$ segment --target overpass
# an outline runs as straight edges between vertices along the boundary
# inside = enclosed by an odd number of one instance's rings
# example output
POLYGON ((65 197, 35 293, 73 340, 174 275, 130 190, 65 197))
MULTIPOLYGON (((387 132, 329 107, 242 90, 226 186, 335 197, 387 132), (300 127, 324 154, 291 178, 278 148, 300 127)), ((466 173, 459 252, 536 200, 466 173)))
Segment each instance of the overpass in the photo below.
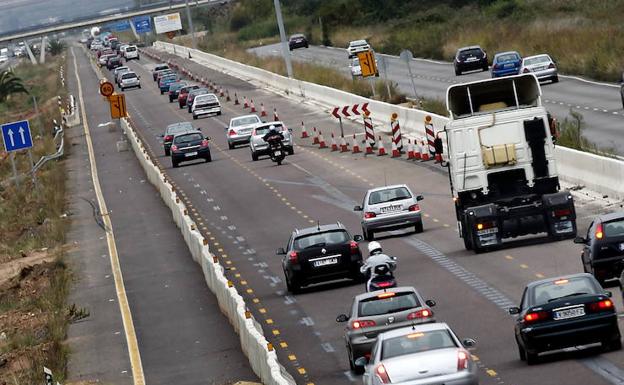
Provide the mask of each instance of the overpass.
MULTIPOLYGON (((137 16, 145 15, 182 9, 186 7, 186 3, 179 3, 177 4, 165 5, 158 7, 137 10, 89 19, 85 19, 78 21, 63 23, 57 25, 26 31, 22 31, 11 34, 0 36, 0 43, 15 41, 20 41, 26 39, 60 32, 79 28, 83 28, 130 18, 137 16)), ((222 5, 227 3, 231 0, 193 0, 189 5, 195 6, 216 5, 222 5)))

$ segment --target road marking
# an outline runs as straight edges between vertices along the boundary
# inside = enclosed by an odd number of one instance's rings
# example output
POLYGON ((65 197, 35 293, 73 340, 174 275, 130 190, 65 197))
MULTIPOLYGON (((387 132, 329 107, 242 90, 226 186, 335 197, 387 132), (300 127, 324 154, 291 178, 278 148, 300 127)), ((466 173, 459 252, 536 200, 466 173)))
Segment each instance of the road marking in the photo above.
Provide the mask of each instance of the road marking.
MULTIPOLYGON (((106 234, 112 271, 114 279, 116 292, 122 318, 129 355, 134 385, 145 385, 145 380, 138 343, 128 299, 126 293, 117 249, 113 229, 112 222, 109 216, 102 216, 102 220, 108 230, 106 234)), ((77 60, 72 46, 70 49, 73 59, 74 69, 77 82, 83 125, 89 158, 91 175, 98 204, 100 208, 100 212, 107 213, 108 211, 103 195, 99 179, 92 141, 85 108, 81 81, 78 72, 77 60)))
POLYGON ((494 377, 498 376, 496 371, 492 369, 488 369, 487 371, 486 369, 486 372, 489 376, 494 377))
POLYGON ((524 264, 520 264, 520 267, 524 269, 528 269, 528 265, 524 264))

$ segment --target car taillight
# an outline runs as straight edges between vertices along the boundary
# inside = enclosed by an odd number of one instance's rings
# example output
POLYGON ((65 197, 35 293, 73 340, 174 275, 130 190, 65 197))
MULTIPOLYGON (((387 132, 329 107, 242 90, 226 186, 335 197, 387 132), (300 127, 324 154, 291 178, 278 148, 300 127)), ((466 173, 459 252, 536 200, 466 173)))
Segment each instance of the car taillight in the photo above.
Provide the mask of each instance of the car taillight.
POLYGON ((523 71, 523 73, 528 73, 531 71, 527 68, 524 68, 523 71))
POLYGON ((389 384, 390 380, 387 372, 386 369, 383 364, 380 364, 376 367, 375 372, 381 383, 385 384, 389 384))
POLYGON ((236 135, 236 132, 232 129, 230 129, 228 133, 229 136, 233 136, 236 135))
POLYGON ((493 67, 493 69, 499 69, 500 67, 500 65, 498 64, 494 64, 493 67))
POLYGON ((427 309, 423 309, 410 313, 407 317, 407 319, 410 320, 426 318, 432 317, 433 313, 431 310, 427 309))
POLYGON ((496 222, 492 221, 488 221, 490 222, 481 222, 476 224, 477 231, 478 230, 482 230, 491 228, 496 227, 496 222))
POLYGON ((420 209, 419 204, 415 204, 408 207, 409 211, 420 211, 420 209))
POLYGON ((178 149, 179 148, 175 145, 172 145, 171 150, 173 151, 177 151, 178 149))
POLYGON ((289 255, 289 259, 291 263, 298 263, 298 253, 295 251, 291 251, 289 255))
POLYGON ((606 311, 613 310, 614 306, 613 302, 609 299, 605 299, 598 302, 593 303, 589 305, 589 307, 593 312, 606 311))
POLYGON ((173 140, 173 136, 172 135, 169 135, 165 136, 164 140, 167 141, 171 141, 173 140))
POLYGON ((203 139, 205 140, 202 140, 201 144, 201 148, 202 147, 204 148, 209 146, 209 141, 207 139, 203 139))
POLYGON ((376 214, 373 212, 365 212, 363 217, 367 219, 376 217, 376 214))
POLYGON ((393 282, 389 281, 383 281, 379 282, 376 282, 375 285, 380 288, 384 289, 393 286, 393 282))
POLYGON ((357 254, 359 250, 358 243, 354 241, 351 241, 350 244, 350 250, 351 254, 357 254))
POLYGON ((554 212, 554 216, 559 217, 561 217, 571 215, 572 211, 568 208, 569 209, 563 209, 555 210, 554 212))
POLYGON ((458 353, 457 369, 458 371, 467 370, 469 365, 470 355, 467 351, 463 350, 459 350, 458 353))
POLYGON ((554 63, 550 63, 548 67, 549 69, 553 69, 557 67, 555 65, 554 63))
POLYGON ((545 311, 540 311, 538 312, 531 312, 526 314, 523 319, 525 324, 534 323, 540 321, 546 320, 549 316, 549 313, 545 311))
POLYGON ((604 237, 603 228, 602 224, 600 223, 596 225, 595 234, 596 239, 601 239, 604 237))
POLYGON ((363 328, 372 327, 376 326, 376 322, 372 320, 354 320, 351 325, 353 329, 359 329, 363 328))

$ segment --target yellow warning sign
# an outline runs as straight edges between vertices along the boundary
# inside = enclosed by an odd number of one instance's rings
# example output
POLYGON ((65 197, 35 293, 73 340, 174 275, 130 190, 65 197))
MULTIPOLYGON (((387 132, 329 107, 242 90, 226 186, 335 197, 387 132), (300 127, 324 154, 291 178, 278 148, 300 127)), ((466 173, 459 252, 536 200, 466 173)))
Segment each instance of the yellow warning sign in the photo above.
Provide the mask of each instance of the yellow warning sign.
POLYGON ((371 51, 361 52, 357 53, 358 58, 362 74, 363 77, 378 76, 378 71, 375 59, 375 54, 371 51))
POLYGON ((127 112, 125 100, 125 94, 114 94, 109 97, 111 116, 112 119, 116 119, 123 118, 127 117, 127 112))

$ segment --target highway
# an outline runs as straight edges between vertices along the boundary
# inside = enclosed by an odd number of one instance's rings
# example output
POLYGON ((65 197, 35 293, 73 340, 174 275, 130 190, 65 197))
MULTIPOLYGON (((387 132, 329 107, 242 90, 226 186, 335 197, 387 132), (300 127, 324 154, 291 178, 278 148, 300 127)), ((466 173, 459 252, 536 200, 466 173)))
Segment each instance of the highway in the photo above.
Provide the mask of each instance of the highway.
MULTIPOLYGON (((585 136, 601 147, 612 148, 620 155, 624 155, 624 142, 621 135, 624 124, 624 112, 619 92, 619 85, 587 81, 572 77, 561 76, 558 84, 547 82, 542 84, 543 98, 546 108, 561 120, 568 116, 571 109, 582 113, 586 124, 585 136)), ((410 63, 418 96, 445 100, 448 86, 455 83, 490 78, 490 73, 481 71, 466 73, 459 77, 455 76, 452 63, 420 59, 415 59, 410 63)), ((349 62, 345 49, 314 46, 307 49, 303 48, 292 51, 293 60, 318 64, 335 68, 350 77, 349 62)), ((387 77, 398 84, 400 90, 410 97, 414 97, 413 87, 410 81, 406 63, 396 56, 382 55, 385 60, 387 68, 387 77)), ((281 56, 281 47, 277 44, 272 44, 248 50, 261 56, 281 56)))
MULTIPOLYGON (((355 234, 360 233, 359 218, 351 209, 360 202, 368 188, 386 183, 407 183, 415 192, 424 194, 425 232, 417 235, 407 232, 398 232, 378 237, 387 253, 400 257, 396 276, 400 284, 417 286, 425 298, 435 299, 438 304, 434 309, 437 319, 449 323, 461 337, 476 338, 481 384, 578 384, 614 384, 624 382, 624 353, 613 352, 596 355, 594 350, 558 354, 539 365, 529 367, 519 360, 513 336, 513 320, 504 309, 518 302, 525 284, 535 279, 581 271, 579 248, 570 241, 543 243, 538 240, 515 244, 510 248, 479 255, 465 251, 456 231, 447 176, 443 170, 433 165, 358 155, 334 153, 312 147, 309 140, 298 140, 295 154, 278 167, 268 160, 252 162, 248 148, 227 149, 224 128, 231 117, 245 113, 242 108, 222 100, 224 115, 194 121, 187 112, 160 95, 148 72, 153 65, 143 55, 141 61, 128 64, 141 76, 143 88, 125 92, 132 119, 176 186, 189 198, 206 225, 213 251, 228 268, 228 275, 245 298, 252 313, 263 324, 265 335, 276 346, 281 362, 300 384, 348 384, 360 381, 349 370, 343 337, 343 326, 335 322, 336 315, 347 311, 352 299, 364 287, 347 282, 314 286, 295 296, 286 293, 281 268, 281 257, 275 255, 275 249, 284 246, 292 230, 320 223, 342 222, 355 234), (160 137, 166 124, 188 120, 212 138, 213 163, 187 164, 175 170, 164 155, 160 137)), ((299 122, 325 129, 336 129, 335 121, 317 108, 260 90, 247 83, 207 69, 195 63, 170 55, 171 60, 185 64, 195 72, 226 87, 232 95, 236 92, 266 106, 269 111, 276 107, 281 118, 299 134, 299 122)), ((602 211, 602 202, 578 200, 579 232, 583 233, 592 217, 602 211)), ((614 288, 617 307, 622 308, 619 292, 614 288)), ((355 128, 350 122, 344 126, 349 135, 355 128)))

